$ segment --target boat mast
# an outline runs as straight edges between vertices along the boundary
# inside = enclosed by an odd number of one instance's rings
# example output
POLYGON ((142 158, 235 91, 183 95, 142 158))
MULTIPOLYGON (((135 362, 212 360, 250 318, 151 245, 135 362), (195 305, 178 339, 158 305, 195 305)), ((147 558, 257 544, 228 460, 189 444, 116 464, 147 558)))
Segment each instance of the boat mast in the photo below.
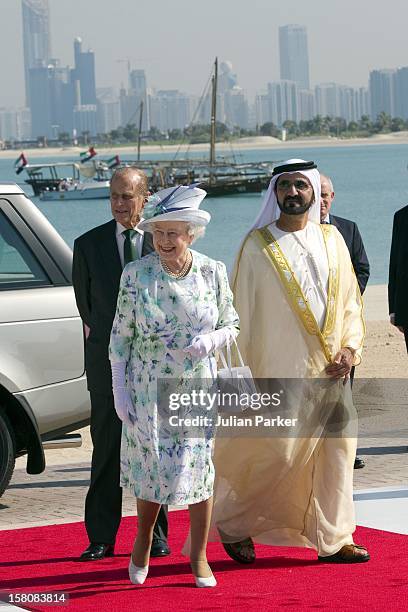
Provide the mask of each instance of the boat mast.
POLYGON ((142 99, 140 103, 139 118, 139 128, 138 132, 137 153, 137 160, 140 161, 140 157, 141 137, 142 128, 143 110, 143 101, 142 99))
POLYGON ((213 174, 212 170, 215 163, 215 152, 216 130, 216 104, 217 90, 218 68, 218 59, 216 56, 214 64, 214 73, 212 77, 212 95, 211 118, 211 128, 210 151, 210 184, 213 180, 213 174))

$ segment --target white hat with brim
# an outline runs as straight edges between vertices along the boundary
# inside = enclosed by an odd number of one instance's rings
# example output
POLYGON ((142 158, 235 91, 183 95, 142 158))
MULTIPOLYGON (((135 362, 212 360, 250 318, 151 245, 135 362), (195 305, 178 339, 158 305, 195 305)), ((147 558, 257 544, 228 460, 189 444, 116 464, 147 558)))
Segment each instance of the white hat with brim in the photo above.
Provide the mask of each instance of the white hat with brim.
POLYGON ((193 185, 187 186, 178 185, 180 186, 163 189, 150 197, 143 211, 143 220, 139 223, 138 228, 144 231, 153 232, 153 223, 164 221, 182 221, 190 223, 193 225, 206 226, 212 217, 209 212, 198 209, 207 192, 193 185))

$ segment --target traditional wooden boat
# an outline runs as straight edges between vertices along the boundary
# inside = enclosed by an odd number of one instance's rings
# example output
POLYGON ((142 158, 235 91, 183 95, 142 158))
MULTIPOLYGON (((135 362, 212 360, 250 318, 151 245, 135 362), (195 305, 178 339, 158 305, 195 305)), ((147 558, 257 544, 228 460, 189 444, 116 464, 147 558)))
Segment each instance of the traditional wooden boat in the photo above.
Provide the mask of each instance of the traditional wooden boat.
POLYGON ((216 57, 211 81, 211 120, 210 153, 207 159, 190 158, 167 160, 141 160, 141 132, 143 108, 143 102, 139 108, 139 133, 137 151, 137 161, 120 161, 121 166, 136 165, 147 173, 149 180, 149 187, 152 192, 174 185, 183 184, 199 183, 202 188, 206 190, 209 196, 220 196, 247 193, 258 193, 267 188, 272 175, 275 162, 269 161, 238 163, 234 160, 216 159, 216 125, 217 101, 218 62, 216 57))

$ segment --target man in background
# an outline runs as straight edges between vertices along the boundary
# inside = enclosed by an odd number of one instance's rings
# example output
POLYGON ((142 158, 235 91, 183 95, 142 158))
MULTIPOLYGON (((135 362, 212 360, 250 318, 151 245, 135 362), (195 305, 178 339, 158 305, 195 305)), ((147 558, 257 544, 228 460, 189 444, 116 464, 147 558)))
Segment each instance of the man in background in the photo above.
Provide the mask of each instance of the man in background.
MULTIPOLYGON (((149 194, 146 173, 133 167, 117 169, 110 181, 112 220, 85 233, 75 240, 73 258, 73 283, 78 309, 86 330, 85 364, 91 400, 91 433, 93 448, 90 485, 85 504, 85 523, 90 544, 80 557, 80 561, 95 561, 113 555, 116 535, 120 524, 122 509, 122 489, 120 485, 120 455, 122 424, 115 411, 112 387, 112 377, 108 353, 109 340, 116 307, 120 279, 123 267, 128 263, 153 251, 150 233, 145 234, 137 228, 142 211, 149 194)), ((164 556, 170 553, 167 543, 167 508, 162 506, 155 527, 151 556, 164 556)))
MULTIPOLYGON (((327 176, 321 174, 321 223, 327 223, 335 226, 343 237, 349 251, 352 263, 357 279, 361 294, 363 294, 369 278, 370 270, 368 259, 366 254, 361 235, 356 223, 347 219, 330 214, 330 210, 335 196, 332 180, 327 176)), ((361 458, 356 456, 354 464, 354 469, 359 469, 364 467, 366 462, 361 458)), ((351 385, 353 381, 355 369, 353 365, 350 375, 351 385)))
POLYGON ((396 212, 394 216, 389 268, 388 298, 389 304, 390 322, 395 326, 404 334, 408 352, 408 264, 408 206, 405 207, 396 212))

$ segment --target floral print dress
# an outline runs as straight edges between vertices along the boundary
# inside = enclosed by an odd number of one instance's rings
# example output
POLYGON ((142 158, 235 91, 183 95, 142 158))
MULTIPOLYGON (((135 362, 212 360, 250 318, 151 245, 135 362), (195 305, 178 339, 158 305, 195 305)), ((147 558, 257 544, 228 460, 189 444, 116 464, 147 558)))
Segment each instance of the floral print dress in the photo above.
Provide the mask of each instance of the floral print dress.
POLYGON ((135 496, 141 499, 162 504, 182 505, 196 503, 211 497, 213 491, 214 471, 212 456, 214 428, 205 429, 198 438, 196 431, 175 432, 161 424, 157 401, 157 382, 170 378, 181 393, 187 388, 186 381, 199 380, 205 385, 205 381, 213 379, 216 368, 214 358, 194 359, 182 351, 196 335, 208 333, 222 327, 238 328, 238 316, 232 304, 232 293, 229 287, 225 265, 191 249, 193 257, 192 268, 184 279, 174 279, 163 271, 157 254, 153 253, 126 266, 122 275, 109 349, 111 363, 126 361, 127 365, 127 381, 136 415, 134 425, 123 425, 121 452, 121 486, 130 488, 135 496))

